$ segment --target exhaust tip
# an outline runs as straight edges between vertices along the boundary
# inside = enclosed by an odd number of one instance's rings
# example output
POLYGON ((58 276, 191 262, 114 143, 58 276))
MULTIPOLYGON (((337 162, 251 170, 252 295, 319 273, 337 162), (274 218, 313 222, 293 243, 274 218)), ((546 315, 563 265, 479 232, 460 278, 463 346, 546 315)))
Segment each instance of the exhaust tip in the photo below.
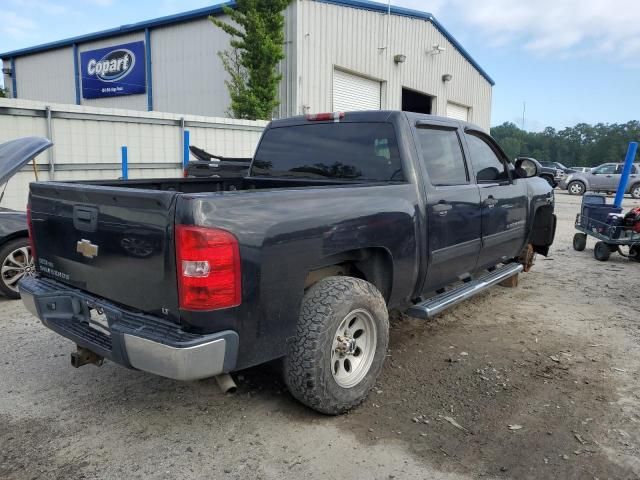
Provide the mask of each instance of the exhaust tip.
POLYGON ((227 374, 222 374, 215 377, 215 379, 219 387, 224 394, 234 394, 237 390, 237 386, 231 375, 227 374))

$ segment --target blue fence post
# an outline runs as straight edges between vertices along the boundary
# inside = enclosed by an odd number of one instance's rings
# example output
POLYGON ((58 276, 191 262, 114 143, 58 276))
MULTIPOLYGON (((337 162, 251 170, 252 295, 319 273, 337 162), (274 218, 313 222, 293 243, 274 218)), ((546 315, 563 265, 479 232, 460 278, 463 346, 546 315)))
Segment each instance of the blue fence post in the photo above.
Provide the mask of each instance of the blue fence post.
POLYGON ((127 180, 128 178, 128 152, 127 147, 128 146, 124 145, 121 147, 122 165, 122 179, 127 180))
POLYGON ((189 157, 190 149, 189 151, 190 141, 190 134, 189 130, 184 130, 183 139, 183 169, 185 174, 185 176, 188 168, 189 157))
POLYGON ((633 164, 636 154, 638 146, 638 142, 630 142, 628 148, 622 173, 621 177, 615 197, 614 206, 621 208, 633 164))

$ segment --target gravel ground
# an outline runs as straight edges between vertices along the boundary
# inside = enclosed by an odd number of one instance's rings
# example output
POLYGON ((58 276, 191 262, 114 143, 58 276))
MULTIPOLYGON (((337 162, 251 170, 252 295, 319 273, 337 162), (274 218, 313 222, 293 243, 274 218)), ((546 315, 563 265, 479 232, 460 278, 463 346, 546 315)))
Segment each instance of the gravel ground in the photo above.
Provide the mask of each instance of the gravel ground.
MULTIPOLYGON (((428 323, 396 315, 392 325, 389 357, 379 383, 363 406, 346 415, 334 418, 318 415, 297 404, 285 391, 273 366, 252 369, 236 375, 240 390, 234 395, 222 395, 213 380, 181 383, 111 365, 70 368, 71 343, 44 328, 17 301, 0 301, 0 479, 226 478, 455 479, 484 478, 640 479, 639 291, 640 265, 615 254, 607 264, 594 260, 591 239, 585 252, 572 251, 573 221, 581 199, 557 194, 558 234, 549 259, 539 258, 532 272, 521 276, 517 289, 498 287, 453 309, 428 323)), ((626 207, 640 204, 627 199, 626 207)))

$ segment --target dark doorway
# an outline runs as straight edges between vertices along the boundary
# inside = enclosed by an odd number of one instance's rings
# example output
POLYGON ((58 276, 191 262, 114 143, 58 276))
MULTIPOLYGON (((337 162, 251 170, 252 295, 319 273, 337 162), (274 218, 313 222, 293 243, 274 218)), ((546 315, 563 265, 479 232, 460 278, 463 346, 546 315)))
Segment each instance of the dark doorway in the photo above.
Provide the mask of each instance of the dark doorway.
POLYGON ((402 110, 411 112, 428 114, 432 114, 432 101, 434 97, 426 94, 403 88, 402 91, 402 110))

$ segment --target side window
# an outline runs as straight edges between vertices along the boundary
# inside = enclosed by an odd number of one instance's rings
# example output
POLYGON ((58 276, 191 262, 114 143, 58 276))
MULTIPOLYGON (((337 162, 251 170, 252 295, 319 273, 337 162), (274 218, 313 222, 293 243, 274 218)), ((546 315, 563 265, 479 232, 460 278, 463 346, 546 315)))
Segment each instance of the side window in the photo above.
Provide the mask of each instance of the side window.
POLYGON ((450 130, 421 127, 417 129, 417 134, 422 155, 429 178, 431 183, 436 186, 457 185, 468 183, 468 174, 458 136, 456 130, 450 130))
POLYGON ((499 182, 508 180, 509 178, 505 165, 497 155, 489 144, 481 138, 473 134, 466 134, 467 141, 473 166, 476 173, 477 182, 499 182))
POLYGON ((595 169, 594 169, 593 173, 596 174, 614 174, 616 171, 616 165, 614 164, 606 164, 608 165, 603 165, 595 169))

